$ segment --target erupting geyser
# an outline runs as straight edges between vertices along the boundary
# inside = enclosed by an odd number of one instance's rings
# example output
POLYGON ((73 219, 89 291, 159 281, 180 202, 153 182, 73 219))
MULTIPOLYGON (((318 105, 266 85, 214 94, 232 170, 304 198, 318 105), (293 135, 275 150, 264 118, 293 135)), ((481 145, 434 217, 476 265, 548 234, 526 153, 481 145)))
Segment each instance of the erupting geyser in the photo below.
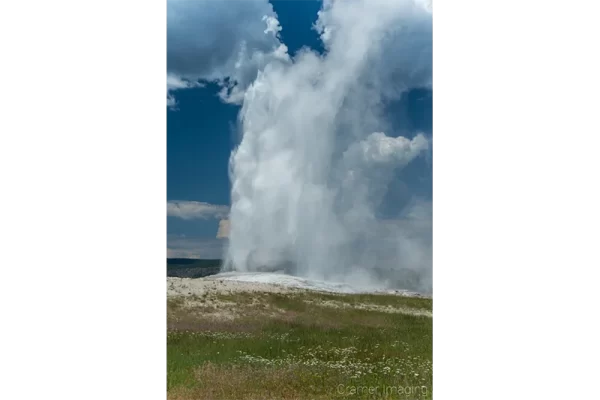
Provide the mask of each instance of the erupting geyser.
MULTIPOLYGON (((384 106, 398 99, 411 88, 431 88, 431 6, 426 2, 414 0, 339 0, 325 1, 316 23, 326 50, 323 55, 303 49, 292 59, 284 52, 270 59, 245 91, 239 119, 242 132, 241 142, 231 155, 230 172, 232 187, 229 240, 224 270, 249 271, 284 269, 294 275, 313 279, 343 282, 360 287, 398 287, 431 292, 431 200, 416 200, 399 210, 395 218, 381 218, 378 212, 390 184, 399 170, 431 150, 431 137, 418 133, 403 137, 393 133, 384 106)), ((278 23, 271 18, 266 20, 268 33, 279 32, 278 23)))
MULTIPOLYGON (((398 288, 432 292, 432 194, 413 193, 408 202, 398 205, 393 213, 389 193, 402 179, 402 172, 421 159, 425 175, 431 176, 430 157, 433 143, 431 133, 397 129, 392 121, 393 105, 412 89, 433 90, 432 23, 433 8, 429 0, 324 0, 315 25, 325 48, 323 55, 305 48, 290 57, 279 35, 281 27, 266 0, 236 0, 251 11, 269 14, 259 21, 250 13, 229 13, 224 5, 215 8, 223 12, 223 18, 251 15, 251 22, 235 24, 232 39, 243 38, 234 58, 214 41, 197 39, 185 30, 197 27, 185 18, 201 6, 181 1, 168 3, 167 24, 172 20, 178 23, 167 36, 167 50, 172 42, 168 63, 180 78, 173 82, 167 81, 167 103, 175 101, 169 95, 170 88, 189 87, 195 78, 217 81, 223 85, 222 99, 242 106, 239 117, 241 141, 230 157, 231 207, 229 218, 229 242, 224 264, 225 271, 284 270, 299 277, 340 282, 363 288, 398 288), (186 46, 191 39, 195 48, 213 46, 215 57, 201 66, 192 68, 176 56, 189 53, 186 46), (262 33, 270 38, 264 42, 257 34, 256 23, 264 24, 262 33), (220 73, 213 72, 212 63, 225 65, 220 73)), ((402 191, 411 192, 410 185, 404 185, 402 191)))

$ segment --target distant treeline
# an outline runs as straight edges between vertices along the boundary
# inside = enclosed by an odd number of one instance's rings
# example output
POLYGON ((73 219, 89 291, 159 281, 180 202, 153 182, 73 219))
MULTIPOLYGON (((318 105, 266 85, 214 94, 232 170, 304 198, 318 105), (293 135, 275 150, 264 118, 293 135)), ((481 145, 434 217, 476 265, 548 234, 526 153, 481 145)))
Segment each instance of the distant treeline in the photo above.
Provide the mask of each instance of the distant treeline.
POLYGON ((167 276, 171 277, 194 278, 217 274, 220 270, 222 261, 218 259, 197 259, 175 258, 167 258, 167 276))
POLYGON ((192 265, 200 267, 211 267, 217 265, 217 266, 221 265, 221 259, 202 259, 180 258, 167 258, 167 264, 169 267, 174 266, 188 266, 192 265))

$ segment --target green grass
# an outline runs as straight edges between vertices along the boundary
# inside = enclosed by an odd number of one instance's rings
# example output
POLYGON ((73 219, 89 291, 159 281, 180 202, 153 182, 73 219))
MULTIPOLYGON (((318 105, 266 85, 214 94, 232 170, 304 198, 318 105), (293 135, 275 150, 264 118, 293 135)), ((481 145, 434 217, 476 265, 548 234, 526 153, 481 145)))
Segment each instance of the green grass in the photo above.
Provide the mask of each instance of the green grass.
POLYGON ((364 303, 402 310, 431 310, 431 299, 375 295, 332 295, 307 292, 298 294, 237 293, 168 299, 167 368, 168 397, 172 399, 301 399, 432 398, 432 318, 403 312, 386 312, 354 308, 364 303))

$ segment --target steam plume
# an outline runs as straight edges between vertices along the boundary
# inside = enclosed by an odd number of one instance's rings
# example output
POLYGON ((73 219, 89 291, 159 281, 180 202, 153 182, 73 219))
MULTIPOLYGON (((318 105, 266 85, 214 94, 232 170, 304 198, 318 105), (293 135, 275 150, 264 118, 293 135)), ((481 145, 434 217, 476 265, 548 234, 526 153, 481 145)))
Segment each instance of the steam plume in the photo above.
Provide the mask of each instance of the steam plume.
MULTIPOLYGON (((401 97, 408 89, 431 86, 431 2, 412 0, 325 0, 316 23, 327 52, 322 55, 306 50, 299 52, 292 61, 281 47, 277 56, 271 57, 256 68, 257 78, 237 92, 243 102, 240 116, 242 140, 229 159, 232 190, 228 247, 225 269, 242 271, 284 268, 293 274, 314 279, 341 281, 361 287, 397 287, 425 291, 431 291, 431 202, 416 200, 400 212, 398 218, 383 220, 377 214, 388 187, 398 171, 431 149, 431 140, 422 133, 409 138, 394 135, 383 111, 384 105, 401 97)), ((276 35, 280 27, 270 12, 263 21, 263 34, 276 35)))

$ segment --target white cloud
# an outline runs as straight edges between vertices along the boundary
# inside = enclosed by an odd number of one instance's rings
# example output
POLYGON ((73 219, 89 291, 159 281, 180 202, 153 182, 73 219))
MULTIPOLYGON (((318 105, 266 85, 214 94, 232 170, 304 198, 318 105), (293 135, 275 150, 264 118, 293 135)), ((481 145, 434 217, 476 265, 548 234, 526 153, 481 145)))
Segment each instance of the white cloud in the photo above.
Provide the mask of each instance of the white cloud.
POLYGON ((428 148, 428 140, 420 133, 410 140, 403 137, 390 137, 381 132, 376 132, 369 135, 365 140, 352 144, 348 150, 344 153, 344 158, 350 168, 356 164, 367 165, 406 165, 422 152, 428 148))
POLYGON ((220 259, 223 257, 226 241, 211 238, 187 237, 176 235, 168 235, 167 240, 167 258, 188 258, 211 259, 220 259))
POLYGON ((187 220, 195 219, 199 219, 222 218, 227 216, 229 212, 229 207, 224 205, 215 205, 203 202, 191 201, 167 201, 167 216, 179 218, 187 220))
POLYGON ((173 108, 178 104, 172 92, 176 90, 185 89, 204 86, 203 84, 197 81, 191 81, 187 80, 175 75, 171 74, 167 74, 167 106, 173 108))
MULTIPOLYGON (((223 88, 221 96, 224 101, 235 103, 241 102, 245 88, 256 78, 257 72, 267 64, 277 60, 285 62, 289 60, 287 49, 280 41, 278 35, 281 28, 269 0, 167 0, 167 70, 170 75, 188 82, 195 82, 201 80, 222 82, 223 88)), ((171 90, 169 102, 173 102, 173 94, 171 90)))

